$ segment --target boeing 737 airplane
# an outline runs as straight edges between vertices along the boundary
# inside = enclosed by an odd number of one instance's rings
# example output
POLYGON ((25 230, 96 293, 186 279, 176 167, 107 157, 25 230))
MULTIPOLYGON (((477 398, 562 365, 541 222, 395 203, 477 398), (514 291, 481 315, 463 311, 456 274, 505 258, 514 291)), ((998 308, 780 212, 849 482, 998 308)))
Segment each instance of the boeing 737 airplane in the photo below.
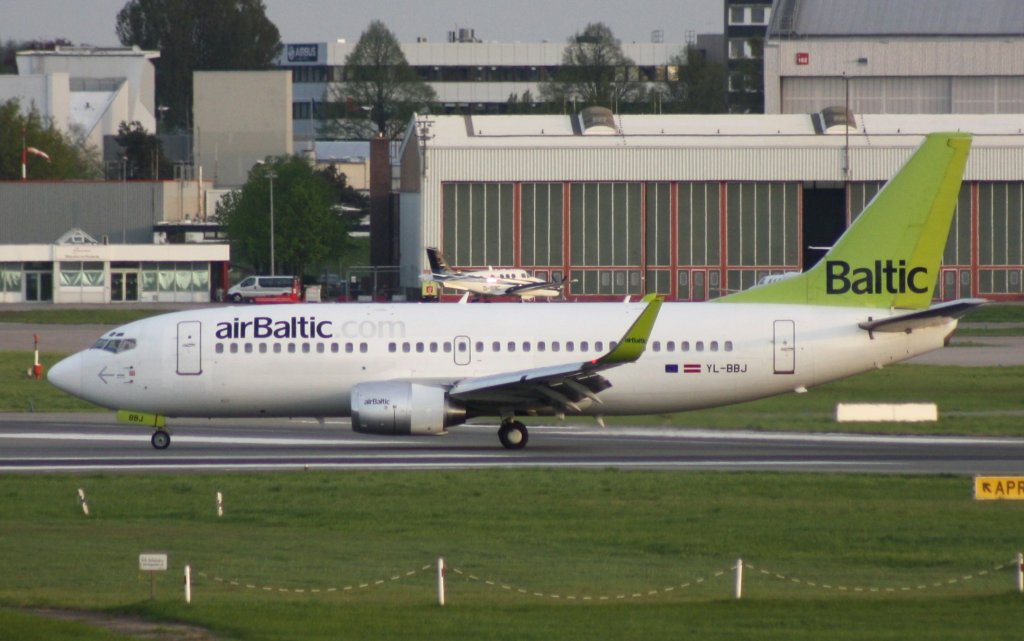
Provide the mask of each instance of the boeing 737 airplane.
POLYGON ((506 268, 479 270, 465 272, 453 270, 448 264, 443 255, 438 249, 431 247, 426 250, 432 273, 420 275, 421 280, 431 280, 449 288, 463 291, 482 296, 516 296, 528 300, 538 297, 554 297, 562 294, 562 283, 550 281, 528 275, 523 269, 506 268))
POLYGON ((569 303, 539 306, 382 304, 301 304, 268 308, 226 307, 183 311, 133 322, 104 334, 93 347, 62 360, 49 372, 49 381, 66 392, 119 412, 123 420, 155 428, 151 444, 161 450, 171 442, 163 417, 350 417, 355 432, 395 435, 439 434, 474 417, 500 417, 499 440, 508 449, 525 447, 529 433, 518 417, 580 415, 602 416, 674 412, 742 402, 773 395, 796 392, 941 348, 954 332, 958 318, 984 300, 968 299, 930 305, 971 141, 969 134, 931 134, 814 269, 705 303, 663 303, 653 296, 636 303, 569 303))

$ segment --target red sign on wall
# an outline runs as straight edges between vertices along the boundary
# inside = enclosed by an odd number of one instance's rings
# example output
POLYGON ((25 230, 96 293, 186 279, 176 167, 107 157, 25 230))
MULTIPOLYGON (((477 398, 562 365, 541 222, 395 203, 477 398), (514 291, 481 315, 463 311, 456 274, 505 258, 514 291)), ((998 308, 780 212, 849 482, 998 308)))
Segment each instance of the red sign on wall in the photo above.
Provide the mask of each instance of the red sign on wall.
POLYGON ((808 52, 797 52, 796 55, 796 65, 808 65, 810 60, 810 56, 808 52))

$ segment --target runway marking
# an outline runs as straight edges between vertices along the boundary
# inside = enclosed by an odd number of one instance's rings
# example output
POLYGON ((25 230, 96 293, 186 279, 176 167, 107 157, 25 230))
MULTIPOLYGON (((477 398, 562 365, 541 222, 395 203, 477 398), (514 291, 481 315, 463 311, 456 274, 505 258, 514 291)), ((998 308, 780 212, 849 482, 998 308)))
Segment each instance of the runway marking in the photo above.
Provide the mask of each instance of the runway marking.
MULTIPOLYGON (((307 446, 340 445, 389 447, 415 445, 420 446, 427 444, 413 439, 403 441, 385 440, 330 439, 271 437, 229 437, 207 436, 177 435, 172 432, 172 440, 173 444, 192 443, 246 445, 303 445, 307 446)), ((47 440, 110 441, 137 442, 150 442, 150 434, 113 434, 68 432, 64 433, 23 432, 21 433, 0 433, 0 439, 47 440)))
POLYGON ((675 469, 679 470, 708 468, 717 469, 724 468, 755 469, 765 466, 781 466, 799 468, 808 468, 816 466, 840 467, 845 466, 886 466, 890 463, 869 461, 763 461, 759 462, 741 461, 709 461, 697 462, 651 461, 550 462, 523 459, 474 463, 470 462, 433 462, 315 463, 187 463, 167 464, 161 463, 73 465, 38 466, 24 465, 1 466, 4 472, 21 471, 45 472, 54 471, 136 470, 157 471, 212 470, 221 471, 296 470, 369 470, 392 469, 419 470, 505 468, 533 467, 554 468, 598 469, 616 466, 628 468, 675 469))
POLYGON ((939 436, 917 435, 884 435, 837 433, 762 432, 727 430, 705 430, 662 428, 593 428, 554 427, 537 429, 547 435, 553 434, 557 435, 597 437, 601 436, 655 438, 682 440, 688 439, 703 440, 789 442, 826 443, 856 443, 943 445, 1024 445, 1024 438, 1002 437, 939 436))

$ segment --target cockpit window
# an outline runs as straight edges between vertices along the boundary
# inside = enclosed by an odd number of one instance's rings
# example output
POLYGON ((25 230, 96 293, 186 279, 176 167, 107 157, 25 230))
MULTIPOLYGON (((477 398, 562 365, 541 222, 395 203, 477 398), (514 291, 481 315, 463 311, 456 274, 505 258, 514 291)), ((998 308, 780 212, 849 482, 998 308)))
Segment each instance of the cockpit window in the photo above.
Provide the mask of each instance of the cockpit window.
POLYGON ((131 350, 136 347, 136 339, 130 338, 100 338, 92 347, 92 349, 98 349, 114 353, 119 353, 131 350))

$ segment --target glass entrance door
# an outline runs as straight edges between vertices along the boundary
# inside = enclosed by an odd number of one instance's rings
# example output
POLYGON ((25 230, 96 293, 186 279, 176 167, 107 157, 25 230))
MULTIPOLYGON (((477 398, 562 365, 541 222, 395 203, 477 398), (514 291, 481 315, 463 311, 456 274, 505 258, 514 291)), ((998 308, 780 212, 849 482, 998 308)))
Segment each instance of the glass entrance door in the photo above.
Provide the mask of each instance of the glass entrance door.
POLYGON ((138 301, 138 295, 139 273, 134 271, 111 271, 111 301, 115 302, 128 301, 138 301))

